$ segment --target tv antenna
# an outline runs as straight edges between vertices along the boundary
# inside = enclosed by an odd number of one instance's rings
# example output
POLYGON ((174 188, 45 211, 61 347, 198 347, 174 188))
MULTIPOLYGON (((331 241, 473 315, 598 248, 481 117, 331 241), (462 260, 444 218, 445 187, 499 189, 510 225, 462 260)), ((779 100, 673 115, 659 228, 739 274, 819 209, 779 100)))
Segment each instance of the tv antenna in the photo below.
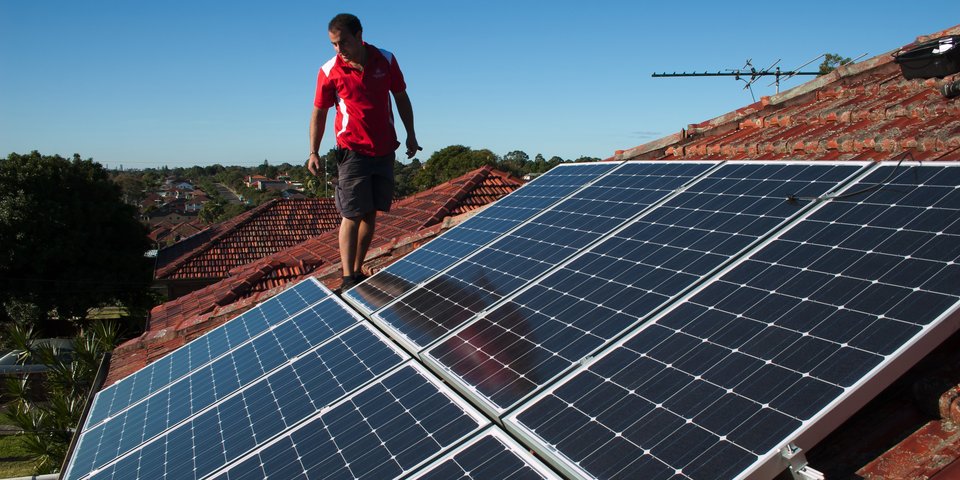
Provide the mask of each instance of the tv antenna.
POLYGON ((723 76, 732 77, 736 80, 745 82, 744 90, 749 90, 754 102, 757 102, 751 86, 762 77, 774 76, 775 80, 770 86, 776 85, 776 93, 780 93, 780 82, 796 76, 805 75, 820 75, 820 72, 806 72, 800 70, 826 54, 822 54, 795 69, 783 72, 778 65, 781 60, 779 59, 765 69, 757 70, 752 64, 752 59, 747 59, 744 66, 738 69, 728 69, 724 71, 710 72, 693 72, 653 73, 652 77, 656 78, 667 77, 718 77, 723 76))

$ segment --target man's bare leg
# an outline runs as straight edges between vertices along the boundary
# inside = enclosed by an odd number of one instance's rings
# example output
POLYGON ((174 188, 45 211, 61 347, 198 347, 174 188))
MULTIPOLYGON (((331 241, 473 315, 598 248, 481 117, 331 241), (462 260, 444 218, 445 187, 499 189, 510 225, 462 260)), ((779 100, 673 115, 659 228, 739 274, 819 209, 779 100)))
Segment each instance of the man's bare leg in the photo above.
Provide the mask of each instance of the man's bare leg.
POLYGON ((353 272, 355 276, 362 274, 361 269, 366 255, 372 240, 375 229, 377 212, 373 211, 365 215, 360 219, 357 238, 356 254, 354 259, 353 272))
POLYGON ((358 234, 361 216, 350 218, 342 218, 338 237, 342 268, 342 274, 345 278, 354 276, 354 269, 357 257, 358 234))
POLYGON ((375 230, 376 216, 376 210, 363 215, 351 218, 342 218, 338 237, 342 268, 342 276, 347 277, 353 277, 360 272, 375 230))

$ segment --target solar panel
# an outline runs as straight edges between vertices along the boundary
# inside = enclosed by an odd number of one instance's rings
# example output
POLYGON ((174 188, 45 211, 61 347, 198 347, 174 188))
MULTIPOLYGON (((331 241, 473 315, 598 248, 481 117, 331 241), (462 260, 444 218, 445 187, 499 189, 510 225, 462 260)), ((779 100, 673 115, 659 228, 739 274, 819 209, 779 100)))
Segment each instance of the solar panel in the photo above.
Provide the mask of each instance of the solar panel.
POLYGON ((506 479, 513 480, 560 479, 557 475, 546 467, 515 441, 501 430, 494 426, 414 474, 410 479, 431 480, 472 479, 506 479))
POLYGON ((884 164, 846 190, 848 196, 819 201, 816 209, 707 284, 523 406, 505 419, 505 425, 538 449, 569 475, 604 478, 732 478, 752 475, 773 476, 786 465, 778 453, 789 444, 808 449, 939 342, 957 330, 960 301, 960 169, 952 165, 912 165, 906 169, 884 164))
POLYGON ((373 319, 395 333, 395 338, 412 351, 418 351, 468 320, 475 314, 491 306, 557 265, 711 168, 715 164, 701 163, 654 163, 637 162, 624 164, 531 219, 510 233, 491 243, 374 315, 373 319))
POLYGON ((96 397, 88 417, 88 424, 95 424, 175 381, 269 328, 272 323, 281 321, 332 294, 327 288, 314 279, 309 278, 287 289, 223 325, 209 332, 172 353, 152 363, 99 392, 96 397))
POLYGON ((587 164, 561 165, 538 177, 454 228, 381 271, 345 294, 344 298, 356 305, 363 312, 372 313, 434 275, 566 196, 616 167, 617 162, 587 164))
POLYGON ((487 425, 489 421, 414 362, 409 364, 334 405, 329 406, 307 421, 251 453, 239 462, 218 472, 210 478, 227 480, 277 478, 335 478, 378 479, 397 478, 410 472, 444 450, 457 444, 487 425))
POLYGON ((790 195, 822 195, 861 169, 865 164, 783 163, 768 165, 753 163, 728 163, 685 188, 682 192, 648 212, 592 248, 476 320, 426 352, 426 360, 469 395, 476 395, 492 410, 499 413, 509 409, 524 398, 653 313, 770 232, 804 210, 803 205, 784 201, 790 195))
MULTIPOLYGON (((288 363, 273 370, 227 395, 214 399, 211 392, 216 386, 209 379, 212 373, 197 378, 186 391, 188 405, 173 403, 179 399, 169 396, 167 402, 157 402, 160 411, 137 410, 85 432, 65 478, 199 478, 233 461, 249 451, 380 375, 400 365, 404 358, 394 346, 366 324, 360 324, 295 357, 288 363), (184 459, 174 465, 164 459, 184 459), (176 415, 175 421, 165 422, 172 415, 176 415)), ((243 367, 250 368, 258 359, 250 352, 238 352, 234 374, 241 378, 243 367)))
POLYGON ((328 298, 206 365, 198 368, 179 380, 153 392, 148 397, 114 413, 103 421, 87 423, 78 443, 75 464, 89 457, 93 465, 101 464, 137 446, 260 379, 265 375, 316 348, 340 332, 356 324, 360 319, 359 315, 342 307, 334 298, 328 298), (115 448, 108 449, 102 446, 108 443, 115 448))

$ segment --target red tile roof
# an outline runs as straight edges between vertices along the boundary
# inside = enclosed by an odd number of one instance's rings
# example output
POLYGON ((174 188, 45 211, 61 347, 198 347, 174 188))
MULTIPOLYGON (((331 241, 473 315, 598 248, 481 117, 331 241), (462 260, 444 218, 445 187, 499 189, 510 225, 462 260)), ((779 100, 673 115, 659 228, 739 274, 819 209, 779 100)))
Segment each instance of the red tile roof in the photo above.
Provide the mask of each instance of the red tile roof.
MULTIPOLYGON (((115 349, 107 381, 108 385, 139 369, 191 340, 283 290, 287 284, 311 276, 318 278, 331 288, 338 288, 341 278, 336 230, 330 230, 306 241, 230 270, 221 281, 156 307, 152 310, 148 331, 139 337, 129 341, 115 349)), ((489 203, 519 187, 523 181, 489 167, 483 167, 429 190, 395 202, 390 212, 378 215, 377 229, 365 265, 368 273, 372 273, 400 258, 446 229, 468 217, 485 201, 489 203), (470 211, 453 217, 451 212, 470 211)), ((243 218, 217 231, 230 231, 249 218, 243 218)))
MULTIPOLYGON (((946 99, 938 89, 945 83, 958 79, 960 75, 953 75, 941 80, 905 80, 891 54, 887 53, 859 63, 842 66, 829 74, 714 119, 691 125, 677 133, 628 150, 617 151, 613 159, 705 159, 728 160, 753 159, 870 160, 893 159, 909 156, 917 160, 960 159, 960 99, 946 99)), ((958 26, 936 34, 917 38, 917 43, 939 36, 960 33, 958 26)))
POLYGON ((226 277, 230 269, 243 265, 303 242, 339 226, 340 218, 331 199, 274 199, 229 221, 215 225, 183 242, 159 251, 155 275, 157 279, 205 279, 226 277))

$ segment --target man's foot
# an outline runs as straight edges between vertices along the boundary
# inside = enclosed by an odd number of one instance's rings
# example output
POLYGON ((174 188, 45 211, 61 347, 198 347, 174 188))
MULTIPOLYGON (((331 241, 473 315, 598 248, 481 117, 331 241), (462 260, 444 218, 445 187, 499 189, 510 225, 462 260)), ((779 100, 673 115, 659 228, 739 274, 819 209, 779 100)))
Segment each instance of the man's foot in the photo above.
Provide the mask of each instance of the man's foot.
POLYGON ((347 291, 352 288, 358 283, 355 277, 347 276, 342 277, 342 282, 340 287, 336 293, 341 294, 347 291))
POLYGON ((354 280, 357 284, 362 282, 369 278, 368 276, 360 272, 358 272, 354 274, 354 280))

